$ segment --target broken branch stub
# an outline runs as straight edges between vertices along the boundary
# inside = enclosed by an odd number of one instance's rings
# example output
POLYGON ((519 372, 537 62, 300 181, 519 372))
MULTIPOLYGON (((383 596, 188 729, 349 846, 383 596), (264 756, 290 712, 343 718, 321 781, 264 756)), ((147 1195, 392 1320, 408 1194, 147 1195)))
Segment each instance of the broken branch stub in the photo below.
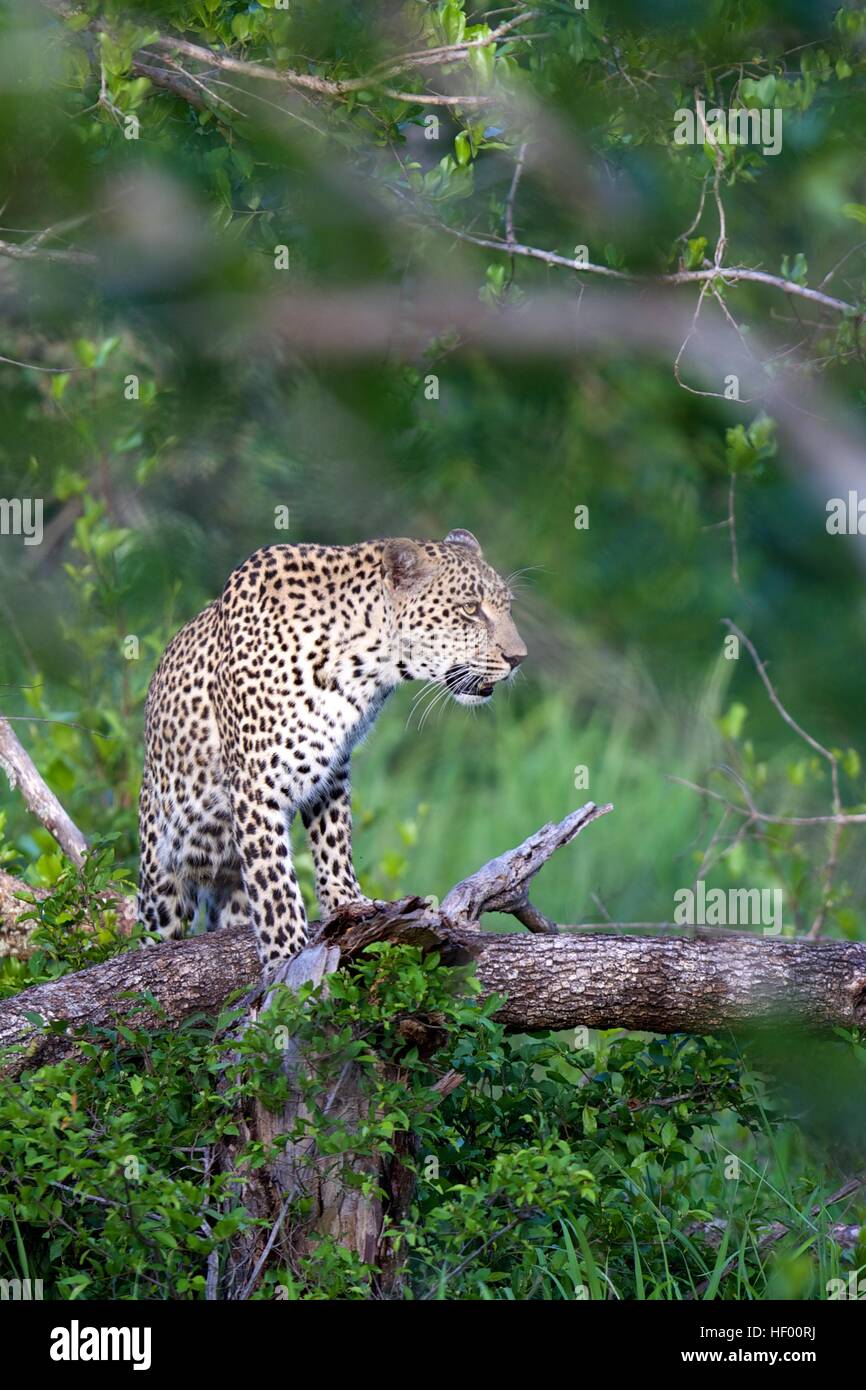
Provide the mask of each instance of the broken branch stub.
POLYGON ((513 915, 532 932, 550 935, 559 934, 559 927, 535 908, 529 901, 528 892, 531 881, 555 851, 569 843, 588 825, 613 810, 612 804, 598 805, 588 802, 558 823, 548 823, 517 846, 485 864, 481 869, 453 887, 441 904, 442 915, 456 922, 477 922, 484 912, 496 912, 513 915))

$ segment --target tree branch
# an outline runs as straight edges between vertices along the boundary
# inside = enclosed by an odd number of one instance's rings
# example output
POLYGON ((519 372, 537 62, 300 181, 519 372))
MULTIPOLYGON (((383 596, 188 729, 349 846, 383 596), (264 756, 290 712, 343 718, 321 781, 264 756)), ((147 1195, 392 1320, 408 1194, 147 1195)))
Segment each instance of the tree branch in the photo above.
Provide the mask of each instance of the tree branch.
POLYGON ((0 766, 6 774, 11 788, 19 787, 29 809, 51 833, 67 857, 80 868, 87 850, 87 843, 84 836, 65 811, 57 798, 42 778, 29 755, 21 744, 7 719, 0 715, 0 766))
MULTIPOLYGON (((194 95, 195 77, 179 68, 172 74, 153 66, 152 50, 172 56, 179 54, 193 62, 258 81, 265 81, 327 97, 340 98, 380 85, 383 81, 409 71, 421 71, 430 66, 441 67, 466 59, 474 51, 525 37, 513 31, 540 15, 538 11, 526 10, 502 23, 484 36, 461 42, 408 52, 383 61, 369 73, 354 78, 332 79, 288 68, 270 67, 262 63, 237 57, 228 52, 220 52, 176 35, 159 34, 150 39, 139 53, 133 55, 130 69, 195 105, 201 104, 201 97, 194 95)), ((437 94, 385 92, 396 99, 472 105, 490 101, 489 96, 443 97, 437 94)), ((64 19, 76 14, 75 8, 64 0, 43 0, 43 4, 64 19)), ((104 20, 95 19, 88 27, 93 32, 109 29, 104 20)))
POLYGON ((652 275, 617 270, 613 268, 564 256, 557 253, 511 241, 477 235, 440 223, 434 223, 436 227, 467 243, 505 254, 539 261, 547 265, 637 284, 682 285, 692 283, 699 284, 719 280, 732 287, 741 281, 764 284, 793 296, 803 298, 837 312, 863 314, 862 307, 770 273, 741 266, 708 265, 704 268, 652 275))
POLYGON ((75 265, 95 265, 97 260, 96 256, 90 253, 77 250, 18 244, 0 240, 0 255, 19 260, 35 260, 64 263, 75 265))
POLYGON ((556 850, 571 842, 587 825, 613 810, 612 804, 597 806, 590 801, 557 824, 548 823, 519 846, 488 862, 478 871, 452 888, 441 904, 442 915, 457 922, 477 922, 485 912, 499 912, 514 915, 532 930, 550 934, 558 934, 559 928, 544 917, 545 926, 529 924, 538 923, 541 916, 529 903, 527 893, 530 882, 556 850))
MULTIPOLYGON (((274 67, 218 51, 175 35, 157 34, 132 56, 130 70, 197 107, 206 106, 202 93, 212 95, 204 83, 173 60, 179 55, 212 71, 220 71, 339 100, 376 86, 390 99, 426 105, 478 107, 491 102, 489 94, 414 93, 383 86, 386 81, 406 72, 446 66, 466 59, 471 53, 503 41, 528 40, 538 36, 517 34, 516 30, 542 12, 526 9, 477 39, 408 52, 382 62, 370 72, 355 78, 332 79, 291 69, 274 67), (160 67, 153 53, 165 55, 170 67, 160 67)), ((514 179, 507 199, 506 240, 481 236, 442 224, 435 224, 462 240, 487 249, 539 261, 547 265, 639 284, 709 284, 718 280, 732 286, 742 281, 764 284, 839 313, 863 314, 862 307, 777 275, 747 267, 722 265, 727 243, 725 213, 720 194, 722 154, 718 150, 713 189, 719 217, 719 232, 713 265, 705 261, 705 268, 655 275, 636 274, 593 263, 578 264, 576 260, 517 242, 514 237, 513 202, 522 169, 526 145, 521 145, 514 179)), ((0 241, 0 254, 21 258, 39 257, 85 264, 95 260, 90 254, 76 251, 44 251, 0 241)), ((43 0, 43 4, 65 19, 77 12, 64 0, 43 0)), ((88 26, 94 33, 107 27, 101 19, 88 26)))

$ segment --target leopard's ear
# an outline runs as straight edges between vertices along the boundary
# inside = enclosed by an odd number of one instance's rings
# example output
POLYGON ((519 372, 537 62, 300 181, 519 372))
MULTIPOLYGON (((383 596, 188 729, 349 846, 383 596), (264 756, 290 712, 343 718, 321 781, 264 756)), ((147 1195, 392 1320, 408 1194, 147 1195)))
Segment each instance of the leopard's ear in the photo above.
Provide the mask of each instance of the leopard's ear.
POLYGON ((458 544, 464 546, 476 554, 480 557, 482 554, 481 546, 476 537, 468 530, 461 528, 451 530, 445 538, 445 543, 449 543, 458 544))
POLYGON ((383 565, 385 573, 395 590, 407 589, 411 588, 421 581, 429 571, 430 563, 421 546, 411 539, 400 538, 386 540, 383 550, 383 565))

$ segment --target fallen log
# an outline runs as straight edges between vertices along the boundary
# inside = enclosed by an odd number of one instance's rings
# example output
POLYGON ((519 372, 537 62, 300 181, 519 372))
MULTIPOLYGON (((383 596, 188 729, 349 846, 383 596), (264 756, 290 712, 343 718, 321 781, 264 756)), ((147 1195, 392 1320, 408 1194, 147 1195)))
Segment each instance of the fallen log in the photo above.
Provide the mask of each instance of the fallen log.
MULTIPOLYGON (((627 925, 609 924, 604 928, 560 927, 553 933, 539 921, 531 934, 481 931, 476 920, 486 911, 536 913, 527 900, 528 883, 551 854, 609 809, 589 803, 557 825, 549 825, 454 888, 440 906, 417 897, 390 904, 352 906, 326 924, 313 923, 309 946, 338 946, 340 963, 348 962, 374 940, 408 944, 439 952, 446 964, 472 961, 484 996, 506 996, 496 1016, 510 1031, 561 1030, 577 1027, 701 1033, 785 1023, 805 1032, 866 1025, 866 943, 755 936, 738 931, 706 931, 684 928, 681 936, 627 936, 627 925)), ((87 1025, 108 1026, 134 1012, 136 1026, 147 1029, 176 1025, 195 1012, 217 1013, 229 995, 259 983, 259 965, 251 929, 242 926, 129 952, 86 970, 27 990, 0 1004, 0 1048, 7 1051, 0 1072, 10 1075, 68 1054, 75 1048, 74 1032, 87 1025), (47 1021, 67 1020, 67 1032, 46 1033, 34 1026, 34 1014, 47 1021)))

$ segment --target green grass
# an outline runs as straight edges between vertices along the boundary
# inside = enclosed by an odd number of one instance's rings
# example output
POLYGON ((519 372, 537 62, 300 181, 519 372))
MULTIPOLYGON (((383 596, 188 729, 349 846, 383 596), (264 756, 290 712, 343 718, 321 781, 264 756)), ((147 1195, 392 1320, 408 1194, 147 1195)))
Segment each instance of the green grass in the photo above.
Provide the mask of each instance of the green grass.
POLYGON ((355 838, 355 865, 381 889, 391 891, 380 866, 393 864, 399 891, 442 896, 457 881, 548 822, 558 820, 588 800, 613 803, 615 809, 553 858, 539 876, 533 897, 539 908, 561 922, 613 920, 670 920, 675 888, 691 882, 694 872, 693 850, 705 847, 713 826, 701 837, 701 807, 695 795, 669 782, 669 774, 700 781, 721 747, 714 720, 720 709, 720 678, 712 674, 699 701, 677 712, 659 708, 656 717, 623 706, 584 714, 564 692, 517 690, 510 701, 505 692, 481 709, 468 710, 449 704, 418 732, 417 720, 409 719, 412 692, 398 692, 354 762, 354 790, 361 812, 355 838), (575 767, 588 769, 589 787, 575 789, 575 767), (402 850, 394 864, 395 845, 402 850))

